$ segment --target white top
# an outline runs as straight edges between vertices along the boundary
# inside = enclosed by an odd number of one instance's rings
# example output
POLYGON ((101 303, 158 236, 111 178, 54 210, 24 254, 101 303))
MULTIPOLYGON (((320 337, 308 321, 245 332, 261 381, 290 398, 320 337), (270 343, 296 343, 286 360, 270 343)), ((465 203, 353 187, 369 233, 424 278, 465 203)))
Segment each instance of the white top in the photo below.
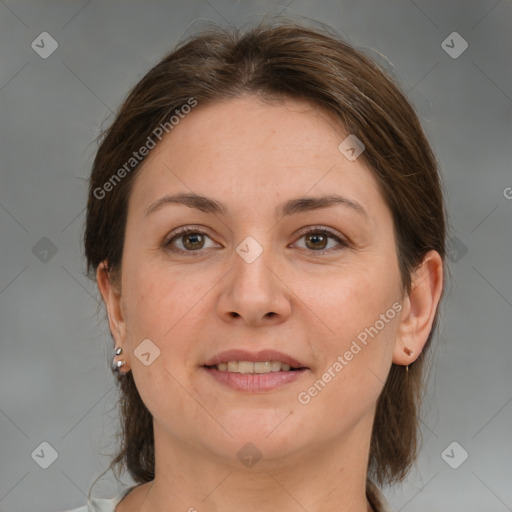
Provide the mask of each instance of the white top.
MULTIPOLYGON (((115 497, 111 499, 104 499, 94 498, 88 501, 87 505, 63 512, 115 512, 115 508, 126 495, 137 486, 133 486, 124 490, 115 497)), ((370 480, 367 480, 367 497, 375 512, 394 512, 382 493, 370 480)))
POLYGON ((69 510, 63 512, 115 512, 115 509, 119 502, 131 491, 138 486, 133 486, 124 490, 112 499, 91 498, 93 499, 89 500, 87 504, 81 507, 69 510))

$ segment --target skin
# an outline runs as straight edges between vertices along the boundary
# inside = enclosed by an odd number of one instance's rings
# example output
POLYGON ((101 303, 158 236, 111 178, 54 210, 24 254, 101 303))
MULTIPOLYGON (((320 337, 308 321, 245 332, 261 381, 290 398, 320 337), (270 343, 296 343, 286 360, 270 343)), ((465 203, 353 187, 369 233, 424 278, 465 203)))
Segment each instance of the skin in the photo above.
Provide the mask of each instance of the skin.
POLYGON ((97 270, 98 285, 108 310, 111 331, 127 363, 121 371, 131 370, 141 397, 153 416, 156 456, 156 479, 131 491, 118 505, 116 511, 237 511, 338 511, 364 512, 371 509, 364 495, 370 439, 376 403, 392 363, 408 365, 418 357, 428 337, 442 288, 442 260, 436 252, 429 252, 414 275, 411 295, 402 293, 391 215, 371 171, 360 158, 350 162, 337 147, 348 134, 328 113, 292 99, 271 104, 253 96, 243 96, 223 103, 196 106, 149 155, 137 176, 129 203, 120 287, 112 283, 102 265, 97 270), (296 381, 270 392, 237 391, 223 386, 200 368, 206 360, 219 352, 236 348, 252 351, 269 348, 290 354, 310 368, 296 381), (358 334, 374 323, 397 302, 402 308, 306 406, 296 398, 318 380, 349 347, 358 334), (288 199, 318 196, 335 192, 361 205, 365 214, 342 204, 283 217, 275 214, 276 207, 288 199), (226 215, 207 213, 182 205, 166 205, 146 217, 144 211, 162 196, 179 192, 203 194, 227 205, 226 215), (298 232, 307 226, 329 227, 347 241, 346 246, 329 237, 328 245, 298 232), (205 234, 203 246, 185 235, 173 242, 174 253, 164 243, 178 227, 191 225, 205 234), (133 353, 143 339, 149 339, 160 349, 160 356, 147 367, 133 353), (249 264, 234 250, 249 235, 264 249, 260 256, 249 264), (264 456, 250 468, 241 463, 236 454, 250 441, 264 456), (198 257, 186 253, 193 243, 201 251, 198 257))

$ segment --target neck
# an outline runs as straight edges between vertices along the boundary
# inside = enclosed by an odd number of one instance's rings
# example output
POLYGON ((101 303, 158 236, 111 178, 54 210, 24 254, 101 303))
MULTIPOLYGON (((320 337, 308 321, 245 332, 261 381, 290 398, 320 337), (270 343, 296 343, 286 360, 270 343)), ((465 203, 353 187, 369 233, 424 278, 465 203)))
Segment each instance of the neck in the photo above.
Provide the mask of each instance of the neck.
POLYGON ((154 427, 155 445, 155 479, 146 485, 147 489, 141 502, 140 512, 176 512, 180 511, 199 512, 233 512, 241 510, 249 512, 299 511, 318 512, 372 512, 366 498, 366 475, 372 422, 368 421, 366 425, 359 424, 357 429, 343 439, 329 440, 308 450, 304 449, 278 458, 263 457, 251 468, 242 467, 238 459, 219 462, 218 458, 177 440, 170 439, 155 421, 154 427))

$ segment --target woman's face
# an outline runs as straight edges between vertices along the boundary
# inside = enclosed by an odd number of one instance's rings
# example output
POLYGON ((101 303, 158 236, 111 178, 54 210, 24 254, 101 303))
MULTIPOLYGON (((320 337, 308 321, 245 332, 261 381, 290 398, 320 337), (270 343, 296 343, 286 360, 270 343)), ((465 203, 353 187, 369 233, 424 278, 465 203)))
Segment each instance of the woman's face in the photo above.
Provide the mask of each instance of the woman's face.
POLYGON ((252 443, 267 460, 330 448, 337 441, 369 436, 376 404, 390 368, 400 319, 402 293, 391 214, 373 176, 360 157, 351 162, 337 146, 349 135, 325 112, 295 99, 270 105, 251 95, 219 103, 195 107, 149 155, 136 179, 130 196, 122 264, 120 342, 128 359, 139 393, 154 419, 155 434, 175 444, 235 463, 237 458, 254 455, 247 443, 252 443), (205 197, 172 201, 175 194, 205 197), (325 196, 339 196, 339 201, 320 201, 325 196), (191 234, 178 234, 181 228, 191 228, 191 234), (292 364, 294 371, 277 362, 292 364))

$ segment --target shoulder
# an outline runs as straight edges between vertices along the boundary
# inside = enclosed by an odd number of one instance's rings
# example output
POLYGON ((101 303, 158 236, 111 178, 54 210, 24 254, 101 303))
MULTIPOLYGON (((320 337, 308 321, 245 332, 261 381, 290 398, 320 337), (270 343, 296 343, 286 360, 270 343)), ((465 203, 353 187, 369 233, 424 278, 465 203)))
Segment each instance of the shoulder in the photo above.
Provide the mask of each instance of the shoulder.
POLYGON ((367 498, 375 512, 394 512, 381 490, 371 481, 367 478, 367 485, 366 490, 367 498))
POLYGON ((110 499, 96 498, 89 500, 86 505, 76 508, 68 510, 61 512, 115 512, 116 507, 121 500, 132 490, 137 486, 133 486, 125 489, 116 496, 110 499))

